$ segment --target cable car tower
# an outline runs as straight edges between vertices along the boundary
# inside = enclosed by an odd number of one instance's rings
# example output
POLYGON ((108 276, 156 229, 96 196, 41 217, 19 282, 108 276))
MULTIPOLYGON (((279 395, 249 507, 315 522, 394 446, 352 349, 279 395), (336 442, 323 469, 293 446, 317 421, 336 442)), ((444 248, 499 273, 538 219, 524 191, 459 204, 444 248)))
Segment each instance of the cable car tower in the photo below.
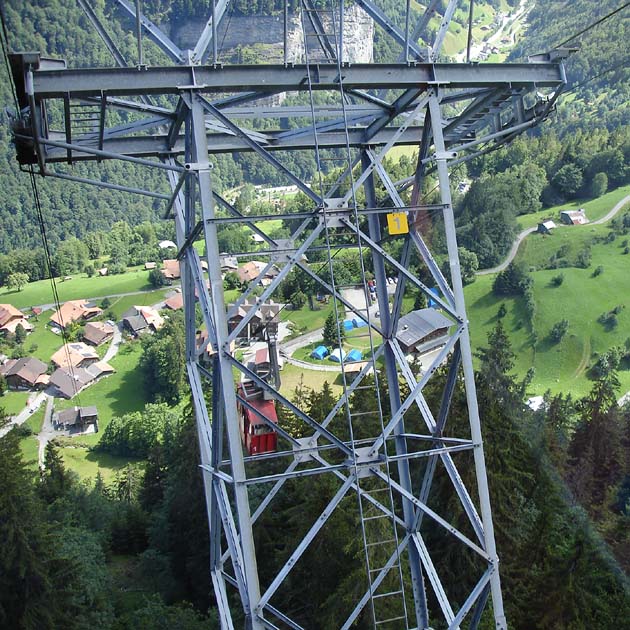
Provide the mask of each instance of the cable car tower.
POLYGON ((560 54, 519 64, 442 63, 441 50, 455 9, 468 3, 428 1, 419 15, 407 9, 404 22, 379 7, 377 0, 354 1, 400 49, 398 61, 385 64, 350 63, 346 51, 346 3, 301 0, 296 16, 284 7, 283 61, 274 64, 224 65, 217 49, 230 0, 216 0, 194 50, 183 50, 141 12, 141 3, 116 0, 120 10, 136 20, 138 64, 128 64, 88 0, 78 1, 114 58, 113 68, 75 69, 35 53, 13 54, 10 60, 20 108, 12 124, 18 161, 42 174, 162 199, 165 216, 175 219, 185 309, 187 370, 196 414, 210 533, 211 573, 222 629, 234 629, 234 602, 240 602, 247 629, 310 629, 309 622, 283 610, 283 584, 345 497, 353 496, 366 573, 360 594, 337 623, 338 628, 416 629, 477 627, 486 606, 498 630, 506 628, 470 346, 449 180, 449 168, 498 147, 547 118, 565 81, 560 54), (253 307, 235 324, 228 325, 245 301, 254 296, 259 306, 277 294, 280 284, 295 270, 331 297, 338 328, 345 318, 361 323, 364 362, 358 371, 340 363, 341 397, 323 420, 313 418, 238 358, 232 343, 257 314, 253 307), (224 152, 260 158, 307 198, 309 207, 295 215, 244 216, 215 189, 212 157, 224 152), (288 558, 271 579, 261 579, 255 544, 256 528, 288 482, 302 485, 305 496, 318 475, 330 475, 335 488, 318 517, 305 525, 303 539, 294 542, 288 558), (225 304, 217 229, 232 222, 260 237, 265 247, 255 253, 267 264, 233 305, 225 304), (404 295, 424 293, 448 324, 448 337, 421 371, 407 359, 398 335, 404 295), (277 450, 257 455, 243 453, 237 406, 248 406, 234 373, 243 376, 302 425, 298 437, 280 423, 262 419, 277 435, 277 450), (169 194, 73 175, 68 165, 114 159, 161 170, 172 186, 169 194), (468 597, 454 602, 440 576, 440 562, 426 534, 441 531, 478 562, 468 597), (432 481, 437 474, 448 482, 465 515, 466 526, 455 526, 450 516, 432 507, 432 481), (384 157, 393 146, 416 147, 416 171, 406 180, 394 181, 384 157), (461 436, 449 433, 449 406, 458 381, 465 390, 470 431, 461 436), (339 273, 337 253, 350 249, 359 263, 363 279, 350 299, 339 273), (441 364, 448 365, 441 403, 436 406, 425 398, 425 387, 441 364), (144 65, 142 40, 148 36, 173 63, 159 68, 144 65), (309 152, 316 166, 310 177, 296 175, 286 158, 294 151, 309 152), (303 58, 289 61, 287 31, 299 19, 303 32, 303 58), (442 230, 450 272, 445 275, 433 256, 431 232, 442 230), (269 235, 263 221, 289 218, 294 232, 281 243, 269 235), (458 471, 458 455, 468 452, 473 459, 477 487, 467 488, 458 471), (439 203, 426 204, 423 193, 428 176, 438 181, 439 203), (359 412, 351 401, 368 393, 376 397, 375 409, 359 412), (207 335, 202 343, 196 335, 195 307, 199 303, 207 335), (194 242, 203 240, 209 273, 204 272, 194 242), (110 123, 111 111, 126 117, 123 125, 110 123), (298 94, 300 106, 287 104, 285 93, 298 94), (277 272, 269 284, 263 281, 274 264, 277 272), (304 257, 323 258, 321 263, 306 263, 304 257), (250 490, 259 485, 254 505, 250 490))

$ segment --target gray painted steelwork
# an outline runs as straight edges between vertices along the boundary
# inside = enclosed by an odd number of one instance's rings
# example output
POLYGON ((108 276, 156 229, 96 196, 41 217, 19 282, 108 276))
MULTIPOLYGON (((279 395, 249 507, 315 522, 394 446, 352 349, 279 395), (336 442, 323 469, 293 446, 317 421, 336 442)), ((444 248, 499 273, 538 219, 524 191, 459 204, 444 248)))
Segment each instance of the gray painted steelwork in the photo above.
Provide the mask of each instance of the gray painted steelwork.
MULTIPOLYGON (((200 65, 209 56, 217 63, 217 29, 230 1, 217 0, 194 49, 184 51, 126 0, 116 1, 177 65, 166 67, 125 67, 125 61, 89 4, 79 1, 120 68, 70 69, 32 53, 11 56, 11 65, 22 111, 14 120, 14 135, 20 163, 38 167, 38 173, 155 197, 175 220, 186 322, 186 364, 196 416, 210 535, 210 571, 223 630, 234 630, 232 589, 236 589, 247 629, 282 628, 308 630, 308 622, 287 611, 282 596, 285 580, 346 496, 355 494, 366 546, 366 508, 388 523, 395 543, 383 563, 372 575, 337 626, 347 630, 359 619, 375 624, 378 599, 395 595, 384 590, 393 571, 401 572, 402 615, 383 627, 428 630, 433 619, 455 630, 468 618, 471 629, 477 629, 485 610, 498 630, 507 629, 502 599, 449 184, 448 166, 502 145, 524 129, 541 122, 550 112, 565 80, 561 61, 520 64, 434 64, 457 2, 450 0, 434 40, 425 48, 417 42, 441 3, 431 0, 414 26, 406 14, 404 32, 371 0, 358 2, 402 48, 400 64, 346 64, 334 30, 344 19, 337 6, 332 14, 333 33, 304 0, 328 62, 258 66, 200 65), (294 271, 304 273, 350 315, 366 320, 371 350, 358 374, 342 369, 344 392, 322 421, 314 419, 235 357, 231 344, 254 316, 254 310, 229 330, 228 321, 273 267, 279 268, 258 299, 275 296, 284 278, 294 271), (212 155, 235 152, 261 157, 308 198, 311 207, 290 218, 283 212, 244 216, 213 189, 212 155), (261 583, 254 534, 290 479, 309 493, 313 476, 328 475, 337 483, 314 522, 304 524, 305 536, 293 545, 287 562, 265 583, 261 583), (302 436, 296 439, 285 427, 268 423, 278 434, 277 452, 245 456, 242 449, 234 377, 236 372, 301 422, 302 436), (420 372, 407 360, 396 336, 403 313, 403 296, 412 289, 432 297, 451 323, 448 341, 420 372), (265 267, 232 308, 224 303, 217 232, 223 223, 236 221, 265 241, 265 267), (171 189, 169 195, 52 171, 48 164, 120 159, 164 171, 171 189), (425 536, 428 528, 440 528, 477 558, 479 573, 468 577, 473 586, 464 602, 451 602, 441 579, 438 561, 425 536), (361 286, 365 307, 345 297, 331 265, 305 264, 301 255, 326 250, 329 260, 350 245, 360 253, 362 268, 369 261, 376 280, 376 306, 368 309, 369 287, 361 286), (388 386, 387 404, 379 405, 380 428, 356 440, 341 434, 336 420, 345 413, 351 430, 361 421, 349 400, 375 387, 371 374, 388 386), (282 162, 285 151, 311 150, 320 166, 327 158, 342 171, 336 183, 325 189, 317 171, 307 183, 282 162), (440 468, 467 518, 469 536, 429 506, 434 476, 440 468), (419 147, 415 175, 397 185, 387 171, 386 153, 395 144, 419 147), (448 434, 450 404, 462 376, 468 405, 470 437, 448 434), (266 233, 264 220, 296 219, 289 249, 266 233), (443 225, 450 273, 445 277, 431 252, 431 230, 443 225), (444 361, 449 364, 441 399, 433 411, 423 390, 444 361), (458 453, 473 450, 477 499, 464 485, 457 464, 458 453), (260 104, 260 100, 286 91, 308 94, 309 107, 260 104), (387 237, 382 214, 397 210, 405 216, 410 232, 387 237), (441 204, 422 205, 421 191, 430 172, 437 174, 441 204), (90 105, 99 114, 92 129, 82 133, 72 104, 90 105), (47 109, 58 99, 64 114, 63 130, 50 130, 47 109), (202 344, 196 338, 195 307, 198 299, 208 335, 202 344), (420 264, 444 297, 435 297, 412 269, 420 264), (107 112, 132 113, 132 122, 109 128, 107 112), (193 244, 203 238, 208 276, 193 244), (387 251, 387 238, 402 240, 397 257, 387 251), (330 97, 324 107, 312 102, 316 91, 326 91, 330 97), (255 510, 249 496, 251 486, 259 486, 255 510), (297 117, 311 120, 296 130, 290 122, 297 117), (366 201, 360 208, 356 196, 363 188, 366 201), (386 501, 376 492, 379 486, 390 494, 386 501), (254 120, 272 121, 258 130, 254 120), (394 277, 393 302, 387 288, 394 277), (162 95, 159 108, 149 98, 162 95), (364 614, 372 608, 372 622, 364 614)), ((285 60, 288 16, 285 6, 285 60)))

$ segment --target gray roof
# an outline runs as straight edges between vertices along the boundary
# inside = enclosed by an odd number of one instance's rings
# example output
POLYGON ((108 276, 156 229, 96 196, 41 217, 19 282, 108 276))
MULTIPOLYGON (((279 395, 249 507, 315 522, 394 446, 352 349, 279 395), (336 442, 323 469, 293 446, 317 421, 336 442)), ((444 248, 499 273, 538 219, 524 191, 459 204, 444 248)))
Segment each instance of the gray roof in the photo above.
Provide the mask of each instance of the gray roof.
POLYGON ((136 315, 132 316, 124 317, 123 322, 128 325, 131 330, 135 332, 141 331, 148 327, 148 325, 145 319, 142 315, 136 315))
POLYGON ((403 344, 408 347, 417 344, 428 335, 436 330, 452 326, 453 322, 435 309, 431 308, 421 309, 422 310, 413 311, 400 318, 397 333, 397 339, 403 344))

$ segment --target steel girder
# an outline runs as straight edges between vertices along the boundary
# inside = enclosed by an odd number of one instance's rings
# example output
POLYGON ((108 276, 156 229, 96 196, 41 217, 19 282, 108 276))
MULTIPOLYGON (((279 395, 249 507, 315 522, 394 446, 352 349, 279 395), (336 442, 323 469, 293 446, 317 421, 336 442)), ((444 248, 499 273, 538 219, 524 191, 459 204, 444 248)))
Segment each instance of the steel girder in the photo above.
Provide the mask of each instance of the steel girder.
MULTIPOLYGON (((237 588, 248 628, 304 628, 284 613, 278 603, 284 581, 345 496, 352 492, 392 520, 400 534, 400 544, 339 627, 351 628, 402 553, 408 562, 416 628, 428 629, 430 621, 425 591, 430 586, 445 623, 454 630, 468 614, 475 629, 491 594, 496 629, 506 629, 492 523, 448 179, 448 164, 466 158, 466 150, 484 151, 545 118, 564 79, 561 64, 461 64, 407 63, 380 65, 203 66, 196 65, 206 54, 228 2, 219 2, 194 51, 183 51, 142 15, 141 26, 176 63, 193 64, 180 67, 67 70, 31 55, 16 55, 11 61, 23 111, 14 128, 21 162, 38 164, 42 174, 54 175, 47 163, 120 159, 166 170, 173 194, 169 196, 98 181, 89 182, 165 199, 175 219, 186 318, 187 368, 196 413, 211 540, 210 567, 222 628, 234 629, 227 586, 237 588), (212 189, 212 153, 254 151, 310 196, 314 206, 291 236, 296 245, 263 296, 272 296, 289 272, 299 268, 357 316, 366 315, 301 259, 322 232, 342 230, 356 238, 373 262, 381 320, 368 326, 384 340, 322 422, 317 422, 233 356, 226 322, 238 305, 229 310, 222 297, 215 202, 237 217, 238 213, 212 189), (330 474, 339 481, 335 494, 269 584, 260 584, 253 531, 289 479, 306 483, 313 475, 330 474), (307 437, 296 439, 280 426, 278 452, 245 457, 240 446, 233 369, 256 384, 307 427, 307 437), (336 208, 331 199, 335 187, 323 196, 297 177, 269 152, 343 147, 360 150, 350 161, 362 171, 355 180, 348 167, 343 174, 352 192, 344 197, 350 203, 361 186, 365 189, 367 226, 350 209, 336 208), (436 301, 453 322, 450 338, 420 375, 408 363, 396 335, 405 286, 412 285, 436 301), (366 108, 327 107, 317 111, 318 122, 293 131, 258 132, 245 126, 248 119, 270 118, 281 122, 304 113, 297 109, 255 104, 260 99, 285 91, 307 91, 306 78, 313 80, 310 89, 336 91, 342 81, 346 93, 372 105, 366 108), (333 421, 381 363, 389 389, 389 408, 382 433, 354 442, 336 435, 333 421), (464 602, 451 602, 425 539, 426 527, 440 528, 478 556, 481 571, 464 602), (407 215, 411 226, 398 259, 385 250, 375 184, 377 177, 395 207, 407 215), (419 144, 418 163, 409 205, 388 174, 382 159, 393 144, 419 144), (466 515, 473 539, 428 506, 433 478, 438 466, 442 466, 466 515), (443 276, 419 227, 422 213, 440 211, 448 249, 450 281, 443 276), (446 436, 450 403, 461 372, 466 386, 471 437, 446 436), (74 135, 70 101, 90 102, 101 110, 98 131, 74 135), (424 395, 424 388, 442 361, 451 361, 440 405, 434 414, 424 395), (430 209, 418 205, 422 181, 430 168, 437 170, 442 204, 430 209), (456 453, 473 450, 478 498, 475 503, 458 472, 456 453), (364 477, 388 483, 400 508, 391 508, 360 485, 364 477), (55 99, 64 100, 66 126, 59 134, 49 129, 47 111, 55 99), (408 267, 414 254, 443 294, 438 299, 408 267), (109 109, 125 109, 137 115, 126 125, 108 129, 105 116, 109 109), (200 345, 194 335, 196 294, 209 338, 200 345), (204 240, 209 271, 210 290, 193 244, 199 236, 204 240), (253 512, 247 489, 256 483, 271 487, 253 512), (179 97, 171 108, 152 106, 148 98, 160 94, 179 97), (265 461, 282 465, 282 472, 254 474, 265 461), (398 278, 392 306, 385 290, 389 274, 398 278), (553 91, 549 101, 540 103, 534 93, 545 86, 553 91), (383 472, 383 460, 397 467, 395 479, 383 472), (368 90, 390 90, 389 100, 368 90)), ((421 58, 414 42, 437 7, 433 0, 410 34, 390 29, 391 21, 366 0, 361 2, 406 49, 421 58)), ((278 245, 250 215, 241 223, 263 237, 272 252, 278 245)), ((431 58, 436 57, 449 20, 447 15, 438 33, 431 58)), ((111 41, 108 45, 120 66, 125 64, 111 41)), ((135 9, 124 0, 117 0, 134 17, 135 9)), ((246 295, 263 281, 260 274, 246 295)), ((450 1, 446 12, 453 12, 456 2, 450 1)))

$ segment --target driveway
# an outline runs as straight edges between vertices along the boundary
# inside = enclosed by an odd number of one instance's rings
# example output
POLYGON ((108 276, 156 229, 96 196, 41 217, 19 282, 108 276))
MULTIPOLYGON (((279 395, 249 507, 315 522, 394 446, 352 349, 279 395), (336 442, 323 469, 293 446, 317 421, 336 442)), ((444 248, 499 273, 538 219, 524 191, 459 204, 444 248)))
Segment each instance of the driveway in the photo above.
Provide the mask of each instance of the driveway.
POLYGON ((28 404, 15 416, 11 420, 6 426, 0 429, 0 438, 4 437, 14 426, 18 426, 27 421, 30 417, 41 405, 46 399, 47 395, 46 392, 32 392, 28 399, 28 404))

